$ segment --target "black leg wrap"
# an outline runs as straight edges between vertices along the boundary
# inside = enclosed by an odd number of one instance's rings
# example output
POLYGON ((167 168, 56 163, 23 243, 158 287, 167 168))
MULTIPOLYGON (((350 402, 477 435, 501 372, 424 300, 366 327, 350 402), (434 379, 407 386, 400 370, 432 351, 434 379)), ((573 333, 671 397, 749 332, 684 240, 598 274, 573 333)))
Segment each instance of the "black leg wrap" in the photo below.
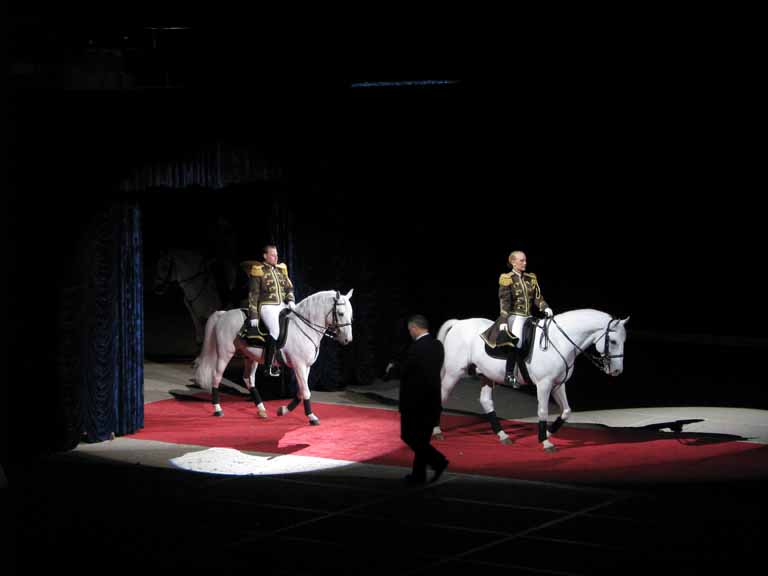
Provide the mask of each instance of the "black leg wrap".
POLYGON ((219 404, 220 402, 220 393, 218 388, 213 388, 211 392, 212 396, 211 403, 214 404, 219 404))
POLYGON ((494 432, 498 434, 502 429, 496 413, 495 411, 492 411, 488 413, 487 412, 486 416, 494 432))
POLYGON ((303 402, 304 407, 305 415, 308 415, 312 413, 311 402, 311 400, 307 399, 306 398, 303 402))
POLYGON ((287 410, 289 411, 293 411, 298 405, 300 401, 297 397, 294 397, 291 401, 287 406, 287 410))
POLYGON ((540 443, 545 441, 547 438, 547 424, 548 424, 546 420, 538 420, 538 439, 540 443))
POLYGON ((556 433, 562 426, 565 422, 562 418, 561 416, 558 416, 556 420, 549 426, 549 432, 552 434, 556 433))
POLYGON ((262 398, 255 385, 254 387, 250 388, 250 394, 253 401, 253 402, 257 405, 262 402, 262 398))

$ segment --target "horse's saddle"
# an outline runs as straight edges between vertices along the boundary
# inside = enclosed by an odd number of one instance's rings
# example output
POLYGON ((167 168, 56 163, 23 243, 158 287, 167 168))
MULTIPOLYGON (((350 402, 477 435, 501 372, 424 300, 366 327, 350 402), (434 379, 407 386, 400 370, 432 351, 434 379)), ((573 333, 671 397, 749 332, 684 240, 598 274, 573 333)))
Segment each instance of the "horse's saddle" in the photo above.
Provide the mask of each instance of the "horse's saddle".
MULTIPOLYGON (((260 348, 264 348, 266 344, 266 338, 269 337, 269 331, 261 318, 255 331, 249 331, 248 308, 241 308, 241 311, 244 315, 244 322, 238 334, 242 339, 246 340, 249 347, 260 348)), ((288 315, 292 312, 289 308, 281 310, 279 317, 279 336, 276 345, 277 350, 281 349, 284 345, 287 338, 288 328, 288 315)))
MULTIPOLYGON (((485 352, 493 358, 506 360, 512 347, 516 347, 518 338, 508 331, 502 331, 497 328, 498 334, 494 347, 490 346, 485 338, 485 352)), ((525 362, 530 361, 532 348, 531 344, 536 324, 536 320, 533 316, 526 320, 523 328, 522 337, 522 342, 518 350, 519 358, 522 358, 525 362)))

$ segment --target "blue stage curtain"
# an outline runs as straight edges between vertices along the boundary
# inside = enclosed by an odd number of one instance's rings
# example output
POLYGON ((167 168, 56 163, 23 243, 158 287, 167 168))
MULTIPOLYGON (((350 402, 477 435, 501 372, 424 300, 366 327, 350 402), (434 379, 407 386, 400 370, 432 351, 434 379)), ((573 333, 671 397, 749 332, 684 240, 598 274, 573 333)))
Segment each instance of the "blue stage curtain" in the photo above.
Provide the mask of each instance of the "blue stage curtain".
POLYGON ((143 293, 141 228, 139 207, 130 203, 106 208, 93 218, 82 251, 86 279, 81 342, 82 375, 81 392, 82 428, 87 440, 91 442, 103 441, 115 436, 132 433, 143 427, 143 293))
POLYGON ((121 208, 117 217, 121 223, 120 261, 121 279, 118 283, 119 298, 118 305, 118 320, 119 344, 118 349, 120 374, 117 391, 117 423, 116 434, 120 435, 133 433, 144 426, 144 355, 143 344, 144 340, 143 327, 144 323, 143 304, 143 275, 142 240, 140 210, 137 205, 126 205, 121 208))

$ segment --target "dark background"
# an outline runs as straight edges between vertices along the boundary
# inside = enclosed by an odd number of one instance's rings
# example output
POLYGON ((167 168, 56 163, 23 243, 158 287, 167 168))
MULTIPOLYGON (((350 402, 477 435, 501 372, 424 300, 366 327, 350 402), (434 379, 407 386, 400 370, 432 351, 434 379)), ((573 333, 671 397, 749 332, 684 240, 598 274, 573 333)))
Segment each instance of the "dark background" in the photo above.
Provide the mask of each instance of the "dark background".
MULTIPOLYGON (((275 240, 282 254, 293 253, 292 271, 300 298, 315 290, 355 288, 355 342, 351 350, 330 350, 338 366, 319 387, 370 383, 396 354, 405 339, 404 317, 424 312, 436 328, 446 319, 498 315, 497 280, 512 249, 523 249, 554 311, 592 307, 631 319, 624 376, 611 381, 583 362, 570 389, 574 409, 645 405, 727 405, 768 407, 759 360, 767 344, 763 334, 760 190, 752 184, 754 152, 748 141, 755 96, 751 78, 738 67, 702 51, 695 56, 671 46, 663 50, 563 50, 515 60, 510 73, 496 62, 439 76, 450 84, 356 88, 356 82, 431 78, 428 73, 387 69, 334 74, 311 66, 299 68, 243 31, 137 26, 52 26, 27 15, 11 33, 11 255, 15 268, 10 280, 19 356, 31 340, 55 343, 29 359, 29 370, 60 361, 54 311, 70 276, 76 275, 84 228, 91 214, 120 202, 136 203, 141 211, 147 286, 159 251, 172 245, 214 254, 218 240, 215 222, 221 218, 232 228, 230 262, 260 258, 263 243, 275 240), (264 173, 218 187, 165 185, 129 190, 120 184, 148 166, 172 166, 221 145, 246 151, 264 173), (40 316, 30 322, 21 305, 34 302, 40 316)), ((169 347, 154 344, 147 357, 194 357, 196 350, 178 291, 161 297, 146 291, 146 331, 160 330, 169 347), (172 313, 178 323, 158 328, 156 317, 172 313)), ((61 407, 55 379, 42 378, 48 404, 61 407)), ((243 297, 241 276, 238 292, 226 295, 232 303, 243 297)))
MULTIPOLYGON (((324 288, 355 289, 355 342, 344 350, 325 345, 314 389, 370 384, 405 341, 404 318, 412 312, 426 313, 436 329, 448 317, 496 317, 497 281, 511 249, 523 249, 554 311, 591 307, 630 318, 624 374, 611 380, 580 358, 568 393, 573 410, 674 405, 768 408, 764 371, 763 179, 757 164, 763 102, 747 38, 724 38, 718 25, 698 26, 691 13, 675 23, 666 12, 636 32, 618 15, 600 14, 598 33, 575 22, 567 38, 554 31, 524 39, 521 30, 535 25, 521 18, 509 24, 500 49, 474 42, 494 37, 486 23, 445 29, 433 17, 428 31, 447 30, 447 42, 435 43, 425 36, 417 51, 392 27, 373 50, 318 23, 312 36, 294 28, 296 20, 232 12, 244 26, 200 27, 168 17, 172 10, 156 4, 142 24, 135 24, 115 5, 97 7, 121 22, 100 23, 80 5, 10 7, 10 45, 8 239, 9 376, 2 389, 2 464, 17 503, 18 541, 29 542, 19 559, 50 557, 84 566, 78 547, 98 559, 95 543, 121 564, 141 556, 148 527, 175 566, 175 549, 187 556, 189 527, 167 513, 169 501, 183 511, 210 505, 186 501, 185 479, 172 478, 165 490, 150 471, 94 470, 35 457, 73 447, 80 440, 82 404, 78 375, 85 372, 82 335, 93 318, 72 313, 89 293, 86 262, 96 250, 94 227, 113 206, 139 206, 146 285, 159 252, 172 245, 239 260, 259 258, 263 242, 274 241, 290 262, 300 297, 324 288), (199 159, 218 147, 261 168, 216 186, 180 186, 173 176, 133 189, 122 184, 148 167, 163 171, 186 163, 211 168, 199 159), (454 79, 448 85, 353 89, 357 80, 454 79), (231 250, 221 252, 215 223, 224 219, 233 229, 231 250)), ((759 481, 638 488, 657 495, 652 530, 689 572, 721 553, 723 566, 756 557, 766 499, 759 481)), ((160 296, 147 289, 144 300, 145 355, 154 361, 189 360, 197 352, 179 290, 160 296)), ((210 522, 242 524, 242 514, 215 508, 210 522)), ((204 6, 211 19, 224 8, 204 6)), ((373 33, 365 24, 348 32, 373 33)), ((251 562, 261 551, 244 549, 251 562)))

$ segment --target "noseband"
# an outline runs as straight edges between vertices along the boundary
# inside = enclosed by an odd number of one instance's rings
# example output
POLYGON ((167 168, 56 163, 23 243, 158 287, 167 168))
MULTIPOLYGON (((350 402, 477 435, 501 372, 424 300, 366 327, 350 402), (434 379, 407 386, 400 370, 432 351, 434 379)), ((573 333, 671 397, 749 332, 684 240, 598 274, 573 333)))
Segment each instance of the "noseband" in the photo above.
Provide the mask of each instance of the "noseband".
POLYGON ((604 338, 604 345, 603 352, 594 357, 590 355, 589 357, 593 362, 597 366, 607 373, 610 373, 611 360, 614 358, 623 358, 625 354, 609 354, 610 350, 609 346, 610 342, 609 337, 609 333, 616 330, 611 328, 611 323, 620 321, 617 319, 612 317, 607 326, 604 335, 602 335, 597 339, 604 338))
MULTIPOLYGON (((351 325, 351 322, 341 323, 339 319, 338 306, 346 306, 346 301, 341 299, 340 293, 337 290, 334 300, 334 304, 331 310, 325 318, 332 314, 332 323, 326 330, 326 334, 333 338, 337 337, 340 329, 351 325)), ((343 314, 343 308, 342 310, 342 316, 343 314)))

